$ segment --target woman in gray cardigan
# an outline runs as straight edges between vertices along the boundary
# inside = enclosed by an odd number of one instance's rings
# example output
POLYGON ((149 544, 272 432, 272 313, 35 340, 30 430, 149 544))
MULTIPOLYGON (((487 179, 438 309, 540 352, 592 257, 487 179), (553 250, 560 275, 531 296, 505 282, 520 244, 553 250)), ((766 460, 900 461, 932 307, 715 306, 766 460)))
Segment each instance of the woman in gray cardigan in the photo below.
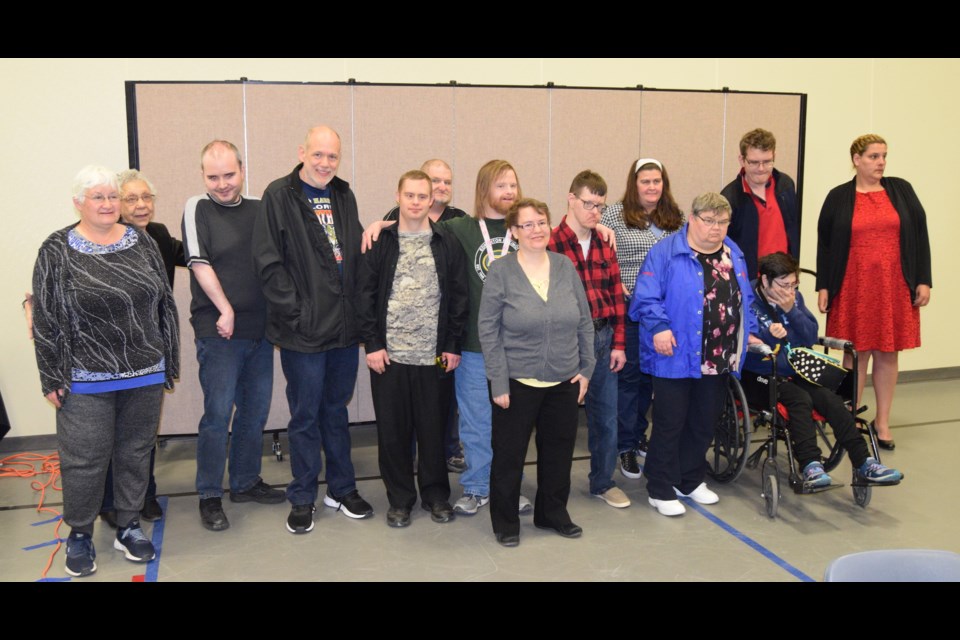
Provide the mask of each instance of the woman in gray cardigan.
POLYGON ((566 507, 570 489, 570 471, 578 421, 577 403, 583 399, 595 364, 593 349, 594 332, 590 311, 582 283, 571 262, 564 256, 546 251, 551 231, 548 207, 534 199, 520 199, 506 215, 506 225, 517 238, 520 250, 496 261, 489 270, 481 299, 478 327, 493 404, 492 424, 491 515, 496 540, 505 547, 519 544, 519 519, 516 507, 519 498, 523 466, 531 431, 537 425, 537 492, 534 511, 534 526, 555 531, 565 537, 579 537, 583 530, 570 520, 566 507))

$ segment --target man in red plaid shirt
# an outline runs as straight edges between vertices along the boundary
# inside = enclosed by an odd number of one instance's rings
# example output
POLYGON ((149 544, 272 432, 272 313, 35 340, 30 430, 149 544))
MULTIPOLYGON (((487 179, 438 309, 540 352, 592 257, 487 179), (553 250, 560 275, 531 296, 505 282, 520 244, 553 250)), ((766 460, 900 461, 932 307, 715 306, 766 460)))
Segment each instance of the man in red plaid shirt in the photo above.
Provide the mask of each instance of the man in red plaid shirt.
POLYGON ((607 186, 602 176, 585 169, 574 178, 569 191, 567 213, 552 233, 549 250, 567 255, 573 262, 584 285, 595 328, 595 348, 597 364, 589 385, 585 402, 588 425, 588 445, 591 456, 590 493, 615 508, 627 508, 631 500, 614 484, 613 475, 618 460, 617 437, 617 374, 626 362, 624 326, 625 307, 619 268, 614 250, 601 241, 595 230, 605 209, 607 186))

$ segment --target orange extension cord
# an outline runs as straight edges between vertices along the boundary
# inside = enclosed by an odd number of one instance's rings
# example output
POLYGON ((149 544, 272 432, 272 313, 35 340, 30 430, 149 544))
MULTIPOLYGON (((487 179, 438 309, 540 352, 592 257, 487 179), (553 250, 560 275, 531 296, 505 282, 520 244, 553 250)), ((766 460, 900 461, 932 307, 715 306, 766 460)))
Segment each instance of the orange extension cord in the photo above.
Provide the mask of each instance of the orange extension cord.
MULTIPOLYGON (((18 453, 0 460, 0 478, 34 478, 31 482, 31 489, 40 492, 40 498, 36 512, 53 514, 55 516, 62 516, 59 512, 51 508, 43 506, 46 498, 46 490, 50 488, 55 491, 63 491, 59 484, 60 472, 59 457, 57 453, 46 455, 31 453, 18 453), (39 476, 49 475, 45 481, 40 481, 39 476)), ((41 574, 41 578, 46 578, 55 556, 62 545, 59 531, 63 518, 59 518, 55 527, 54 533, 58 542, 53 549, 41 574)))

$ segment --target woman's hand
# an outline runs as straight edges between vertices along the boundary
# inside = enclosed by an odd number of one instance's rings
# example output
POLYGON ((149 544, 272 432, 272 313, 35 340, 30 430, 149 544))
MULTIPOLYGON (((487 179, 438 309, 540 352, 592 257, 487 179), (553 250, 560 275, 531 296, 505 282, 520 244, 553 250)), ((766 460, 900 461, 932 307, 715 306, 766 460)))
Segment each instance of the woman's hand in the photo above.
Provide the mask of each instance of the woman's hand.
POLYGON ((390 364, 390 360, 386 349, 382 349, 366 355, 366 364, 371 370, 379 374, 383 374, 385 372, 386 366, 390 364))
POLYGON ((794 307, 796 299, 796 290, 784 290, 774 283, 774 286, 764 290, 768 300, 786 313, 789 313, 794 307))
POLYGON ((578 398, 578 404, 583 402, 585 395, 586 395, 589 383, 589 380, 581 374, 577 374, 574 378, 571 379, 570 383, 579 383, 580 387, 578 398))
POLYGON ((62 408, 62 398, 64 393, 64 389, 60 388, 45 395, 46 399, 50 402, 57 408, 62 408))
POLYGON ((655 351, 659 354, 668 357, 673 355, 673 347, 677 346, 677 343, 671 330, 667 329, 658 333, 653 336, 653 343, 655 351))
POLYGON ((775 338, 780 339, 787 337, 787 332, 782 323, 772 323, 769 327, 770 332, 775 338))
POLYGON ((917 286, 916 292, 916 296, 913 303, 914 307, 922 307, 928 305, 930 298, 930 286, 922 284, 917 286))
POLYGON ((374 242, 376 242, 382 229, 396 223, 396 221, 376 221, 367 226, 362 235, 361 253, 365 253, 368 249, 372 248, 374 242))
POLYGON ((616 252, 616 239, 614 231, 605 225, 598 223, 594 229, 602 241, 606 243, 616 252))
POLYGON ((27 326, 28 339, 32 340, 34 339, 33 330, 33 296, 31 292, 26 292, 23 304, 27 326))
POLYGON ((509 398, 510 398, 509 394, 504 394, 493 398, 493 401, 495 404, 503 409, 508 409, 510 403, 509 398))
POLYGON ((827 289, 820 289, 818 292, 818 308, 821 313, 827 313, 829 309, 828 298, 829 298, 829 294, 827 289))

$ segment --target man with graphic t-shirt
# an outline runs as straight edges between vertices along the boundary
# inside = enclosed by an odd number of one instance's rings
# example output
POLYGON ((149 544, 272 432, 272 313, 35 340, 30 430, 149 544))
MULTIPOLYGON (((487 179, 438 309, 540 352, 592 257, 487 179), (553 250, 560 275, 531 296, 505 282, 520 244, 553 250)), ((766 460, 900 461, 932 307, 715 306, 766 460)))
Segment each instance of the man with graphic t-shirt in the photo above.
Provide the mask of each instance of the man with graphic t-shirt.
POLYGON ((255 265, 268 303, 267 337, 280 348, 291 418, 288 426, 293 480, 287 487, 287 498, 292 506, 286 525, 291 534, 311 532, 324 451, 327 465, 324 504, 356 519, 372 517, 373 509, 357 492, 352 460, 347 408, 355 385, 358 363, 358 332, 355 319, 356 283, 362 227, 359 221, 356 199, 347 182, 336 176, 340 161, 341 144, 339 135, 327 126, 311 128, 298 151, 301 163, 288 175, 269 184, 262 197, 263 209, 255 227, 253 247, 255 265))

